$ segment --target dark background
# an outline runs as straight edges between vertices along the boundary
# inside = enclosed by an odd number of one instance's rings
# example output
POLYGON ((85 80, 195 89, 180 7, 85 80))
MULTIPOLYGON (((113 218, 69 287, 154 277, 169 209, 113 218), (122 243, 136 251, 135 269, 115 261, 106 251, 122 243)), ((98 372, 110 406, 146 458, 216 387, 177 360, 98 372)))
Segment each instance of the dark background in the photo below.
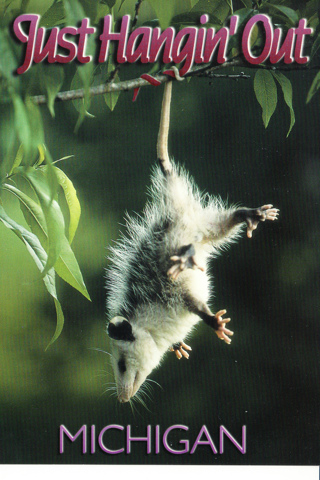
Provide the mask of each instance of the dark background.
MULTIPOLYGON (((59 340, 44 352, 55 326, 54 308, 23 245, 1 225, 0 280, 1 321, 0 352, 0 460, 4 463, 115 463, 310 465, 319 463, 319 206, 319 97, 306 106, 305 101, 314 73, 302 71, 288 74, 293 83, 296 123, 288 139, 289 112, 278 89, 279 105, 266 131, 262 123, 260 106, 253 95, 253 69, 249 80, 216 79, 211 86, 208 80, 196 79, 174 84, 170 150, 175 159, 185 165, 203 190, 249 207, 272 203, 281 210, 279 222, 260 225, 250 241, 244 237, 212 263, 215 286, 214 311, 227 308, 235 333, 231 346, 219 341, 211 330, 200 323, 189 342, 193 349, 189 361, 179 361, 170 353, 151 377, 162 386, 155 385, 146 409, 137 404, 133 412, 128 404, 121 405, 105 391, 107 382, 113 382, 108 356, 92 348, 109 350, 108 339, 105 333, 105 304, 104 269, 107 265, 107 248, 119 235, 124 212, 141 212, 145 203, 150 171, 156 157, 155 150, 163 87, 142 89, 136 102, 132 103, 132 92, 122 94, 113 113, 108 112, 102 97, 95 99, 90 110, 96 118, 85 120, 76 136, 73 131, 78 116, 72 104, 57 104, 55 120, 45 113, 46 141, 54 159, 73 154, 74 158, 61 162, 60 166, 74 182, 82 205, 82 218, 74 243, 74 249, 92 299, 91 303, 61 281, 58 290, 65 316, 65 327, 59 340), (163 447, 159 455, 146 455, 146 444, 132 444, 132 455, 107 455, 101 452, 81 454, 81 441, 66 442, 64 455, 59 455, 59 427, 63 423, 74 435, 83 424, 96 426, 97 432, 109 424, 132 425, 132 435, 145 437, 147 425, 160 425, 162 432, 171 425, 184 424, 190 431, 171 436, 173 448, 180 449, 179 439, 189 439, 191 448, 202 425, 207 425, 217 449, 219 445, 219 426, 224 425, 240 442, 242 425, 247 425, 247 452, 244 456, 226 439, 224 455, 214 455, 208 446, 199 446, 194 454, 171 455, 163 447)), ((125 445, 125 433, 115 432, 114 439, 105 437, 111 449, 125 445)), ((12 211, 22 221, 17 204, 12 211)), ((132 79, 136 74, 131 65, 129 73, 132 79)), ((129 74, 123 66, 123 76, 129 74)))

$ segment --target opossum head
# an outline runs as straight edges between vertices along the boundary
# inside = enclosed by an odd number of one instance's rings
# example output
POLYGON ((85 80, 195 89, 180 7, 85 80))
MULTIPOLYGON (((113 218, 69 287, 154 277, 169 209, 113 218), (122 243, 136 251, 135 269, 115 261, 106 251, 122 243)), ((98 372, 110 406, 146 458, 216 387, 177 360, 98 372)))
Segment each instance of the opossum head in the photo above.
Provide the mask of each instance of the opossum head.
POLYGON ((115 317, 109 322, 107 330, 112 343, 112 362, 117 389, 117 397, 120 403, 127 402, 136 394, 140 387, 154 368, 159 364, 161 355, 150 333, 144 329, 136 325, 131 323, 123 317, 115 317))

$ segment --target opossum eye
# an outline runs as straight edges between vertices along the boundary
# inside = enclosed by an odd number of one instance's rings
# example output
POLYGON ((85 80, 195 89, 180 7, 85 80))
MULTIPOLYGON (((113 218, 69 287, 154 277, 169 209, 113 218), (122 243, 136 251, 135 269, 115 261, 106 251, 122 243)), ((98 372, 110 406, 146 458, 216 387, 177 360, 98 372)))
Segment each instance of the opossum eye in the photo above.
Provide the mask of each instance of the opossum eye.
POLYGON ((124 318, 122 317, 114 317, 109 323, 107 330, 110 337, 116 340, 130 341, 134 341, 135 339, 132 332, 132 328, 131 324, 124 318))
POLYGON ((125 360, 122 358, 121 358, 118 363, 118 367, 120 372, 123 373, 127 372, 126 371, 126 369, 125 360))

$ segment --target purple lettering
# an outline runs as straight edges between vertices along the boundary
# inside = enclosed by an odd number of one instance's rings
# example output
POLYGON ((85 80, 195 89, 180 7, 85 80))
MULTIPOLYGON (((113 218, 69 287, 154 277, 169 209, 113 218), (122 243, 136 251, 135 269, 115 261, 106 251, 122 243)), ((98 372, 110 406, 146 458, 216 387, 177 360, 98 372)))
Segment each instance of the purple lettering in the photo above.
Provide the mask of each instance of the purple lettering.
POLYGON ((217 454, 218 452, 208 431, 206 426, 204 425, 203 425, 192 448, 190 452, 190 455, 194 453, 198 445, 209 445, 211 448, 214 454, 217 454), (201 438, 203 434, 206 436, 206 440, 201 440, 201 438))
POLYGON ((161 426, 157 425, 155 427, 155 453, 158 454, 160 453, 160 427, 161 426))
POLYGON ((190 429, 186 426, 182 425, 174 425, 170 427, 164 432, 163 439, 163 443, 167 451, 171 453, 179 455, 180 454, 188 453, 189 449, 189 441, 187 440, 180 440, 179 443, 186 446, 185 447, 185 448, 181 450, 176 450, 171 447, 168 443, 168 434, 173 430, 177 429, 181 429, 187 431, 190 429))
POLYGON ((77 433, 73 436, 72 435, 64 425, 60 425, 60 448, 59 450, 60 454, 64 453, 64 434, 66 434, 69 439, 73 442, 82 434, 83 435, 82 442, 82 452, 84 455, 87 451, 87 426, 85 425, 82 426, 77 433))
POLYGON ((126 453, 130 454, 131 452, 131 442, 136 441, 140 442, 144 441, 147 442, 147 454, 150 454, 152 450, 151 449, 151 425, 147 425, 147 437, 131 437, 131 427, 129 424, 127 427, 127 448, 126 453))
POLYGON ((111 429, 115 429, 123 431, 124 429, 124 427, 119 425, 109 425, 105 427, 101 430, 101 431, 98 438, 98 443, 101 450, 106 453, 111 454, 119 454, 124 452, 124 448, 121 448, 117 450, 112 450, 106 447, 103 442, 103 436, 105 432, 111 429))
POLYGON ((220 428, 220 452, 218 453, 223 454, 224 452, 224 435, 226 435, 242 454, 246 454, 246 428, 245 424, 242 428, 242 445, 240 445, 225 427, 221 425, 220 428))

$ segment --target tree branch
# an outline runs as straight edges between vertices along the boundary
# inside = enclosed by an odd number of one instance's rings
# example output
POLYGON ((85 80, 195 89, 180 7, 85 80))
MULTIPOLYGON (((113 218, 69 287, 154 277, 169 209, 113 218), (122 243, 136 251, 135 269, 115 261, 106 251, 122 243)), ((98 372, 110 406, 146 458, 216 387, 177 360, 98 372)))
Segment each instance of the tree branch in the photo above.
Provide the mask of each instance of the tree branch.
MULTIPOLYGON (((319 65, 309 66, 302 66, 276 65, 252 65, 245 62, 240 58, 238 57, 222 64, 216 65, 209 64, 198 66, 194 66, 191 71, 187 73, 184 77, 203 77, 212 78, 216 77, 225 78, 247 78, 248 76, 243 74, 243 72, 239 75, 218 75, 214 73, 217 70, 230 67, 253 68, 266 68, 270 70, 282 70, 286 71, 303 70, 320 69, 319 65)), ((93 97, 99 95, 115 92, 127 91, 147 86, 151 86, 149 82, 141 78, 136 78, 115 83, 116 82, 110 82, 89 88, 89 95, 93 97)), ((85 89, 78 89, 58 93, 55 100, 57 102, 75 100, 84 98, 86 94, 85 89)), ((38 95, 30 98, 36 105, 47 104, 47 95, 38 95)), ((153 75, 153 77, 161 83, 165 83, 173 78, 162 74, 153 75)))
MULTIPOLYGON (((114 92, 127 91, 146 86, 150 86, 149 82, 145 80, 140 78, 139 78, 113 83, 102 84, 97 86, 91 87, 89 91, 90 96, 95 96, 114 92)), ((61 92, 57 94, 55 101, 64 101, 75 100, 84 98, 85 94, 85 89, 76 89, 78 90, 73 90, 61 92)), ((47 103, 47 99, 46 95, 31 96, 31 100, 38 105, 47 103)), ((155 75, 154 78, 156 78, 160 83, 164 83, 168 81, 169 77, 162 75, 155 75)))

